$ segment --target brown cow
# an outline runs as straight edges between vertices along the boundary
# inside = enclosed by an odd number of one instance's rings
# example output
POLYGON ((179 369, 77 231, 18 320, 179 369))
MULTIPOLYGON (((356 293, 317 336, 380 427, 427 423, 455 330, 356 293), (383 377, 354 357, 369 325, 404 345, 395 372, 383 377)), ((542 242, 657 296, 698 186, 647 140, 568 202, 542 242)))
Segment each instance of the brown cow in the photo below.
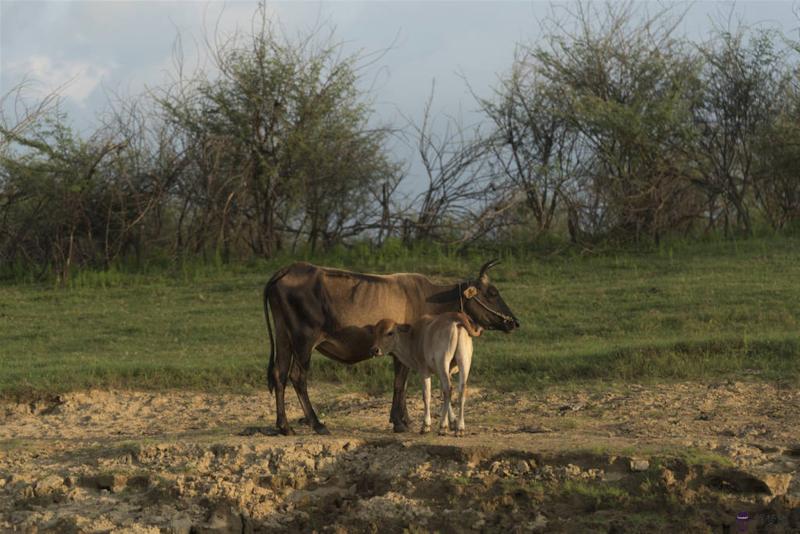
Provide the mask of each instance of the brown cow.
MULTIPOLYGON (((342 363, 353 364, 372 357, 365 343, 353 343, 341 332, 349 327, 366 327, 386 318, 399 323, 412 323, 422 316, 464 310, 480 327, 508 332, 520 326, 518 321, 489 280, 487 271, 499 262, 494 260, 483 265, 477 278, 453 284, 438 285, 419 274, 401 274, 385 275, 363 274, 298 262, 279 270, 267 283, 264 290, 264 308, 270 339, 271 348, 268 372, 269 389, 275 392, 278 430, 284 434, 292 434, 285 412, 285 389, 287 378, 291 380, 308 422, 320 435, 329 433, 314 411, 307 393, 307 374, 310 368, 311 353, 315 348, 324 355, 342 363), (275 326, 274 337, 269 317, 270 308, 275 326)), ((404 402, 408 369, 395 358, 394 394, 390 417, 396 432, 407 431, 409 419, 404 402)))

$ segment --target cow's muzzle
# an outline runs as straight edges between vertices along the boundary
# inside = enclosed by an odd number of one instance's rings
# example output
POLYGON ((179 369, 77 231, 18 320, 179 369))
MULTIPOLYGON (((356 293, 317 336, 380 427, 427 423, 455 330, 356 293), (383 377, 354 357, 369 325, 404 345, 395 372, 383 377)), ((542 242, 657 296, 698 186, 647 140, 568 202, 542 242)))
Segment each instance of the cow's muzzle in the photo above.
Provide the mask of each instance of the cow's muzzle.
POLYGON ((383 351, 379 347, 375 346, 370 349, 370 357, 378 357, 383 355, 383 351))

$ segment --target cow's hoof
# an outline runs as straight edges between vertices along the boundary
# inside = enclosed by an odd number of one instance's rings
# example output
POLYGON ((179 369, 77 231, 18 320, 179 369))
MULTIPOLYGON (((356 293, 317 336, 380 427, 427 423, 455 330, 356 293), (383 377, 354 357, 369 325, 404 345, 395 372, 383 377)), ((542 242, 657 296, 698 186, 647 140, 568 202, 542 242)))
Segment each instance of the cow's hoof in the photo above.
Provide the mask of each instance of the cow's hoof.
POLYGON ((330 432, 324 424, 320 423, 318 425, 314 426, 314 430, 317 434, 322 435, 328 435, 332 434, 330 432))
POLYGON ((425 425, 424 427, 423 425, 420 431, 420 434, 425 434, 430 432, 431 430, 431 426, 429 425, 425 425))
POLYGON ((394 433, 404 433, 409 431, 408 427, 405 423, 401 422, 399 423, 395 423, 393 429, 394 433))
POLYGON ((278 428, 279 433, 286 436, 295 435, 294 431, 291 427, 287 426, 286 427, 278 428))
POLYGON ((439 428, 438 434, 441 436, 447 435, 448 434, 448 430, 445 426, 444 428, 439 428))
POLYGON ((455 435, 459 437, 463 437, 465 434, 465 429, 459 429, 457 430, 455 435))

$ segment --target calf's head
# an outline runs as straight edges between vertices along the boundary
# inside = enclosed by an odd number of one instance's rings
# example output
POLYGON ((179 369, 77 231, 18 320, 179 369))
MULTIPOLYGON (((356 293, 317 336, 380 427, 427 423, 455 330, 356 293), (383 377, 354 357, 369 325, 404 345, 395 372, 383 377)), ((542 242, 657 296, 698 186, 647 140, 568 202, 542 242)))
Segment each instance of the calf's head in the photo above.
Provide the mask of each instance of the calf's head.
POLYGON ((496 259, 488 262, 482 266, 477 279, 468 281, 460 286, 463 308, 478 325, 486 329, 510 332, 521 325, 500 295, 499 291, 489 280, 488 271, 500 262, 496 259))
POLYGON ((374 328, 374 338, 370 353, 373 357, 395 353, 400 350, 402 345, 404 336, 410 332, 411 327, 407 324, 398 324, 390 319, 383 319, 376 324, 374 328))

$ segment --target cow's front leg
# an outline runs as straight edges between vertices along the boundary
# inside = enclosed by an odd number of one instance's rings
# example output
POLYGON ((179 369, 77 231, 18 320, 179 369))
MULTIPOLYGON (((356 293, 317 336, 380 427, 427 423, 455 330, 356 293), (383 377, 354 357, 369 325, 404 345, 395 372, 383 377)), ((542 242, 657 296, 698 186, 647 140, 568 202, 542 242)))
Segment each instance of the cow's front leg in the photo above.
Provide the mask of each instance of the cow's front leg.
POLYGON ((424 434, 431 430, 431 417, 430 413, 431 395, 431 376, 427 376, 423 378, 423 399, 424 409, 423 424, 421 429, 421 433, 424 434))
POLYGON ((409 369, 404 365, 395 357, 393 357, 394 373, 395 373, 392 405, 390 415, 390 422, 393 424, 394 432, 408 432, 409 418, 406 405, 406 388, 409 369))

